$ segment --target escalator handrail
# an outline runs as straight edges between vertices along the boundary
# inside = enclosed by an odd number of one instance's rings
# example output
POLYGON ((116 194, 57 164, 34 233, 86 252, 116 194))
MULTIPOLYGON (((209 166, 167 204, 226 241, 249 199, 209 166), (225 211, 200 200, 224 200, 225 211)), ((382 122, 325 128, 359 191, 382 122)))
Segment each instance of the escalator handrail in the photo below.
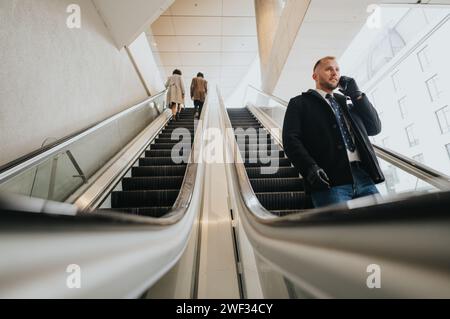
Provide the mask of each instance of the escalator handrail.
MULTIPOLYGON (((381 204, 387 205, 388 204, 402 201, 406 199, 412 200, 416 195, 409 193, 398 195, 394 198, 381 198, 378 196, 371 196, 325 207, 311 209, 306 212, 301 212, 281 217, 274 215, 261 205, 253 190, 245 168, 244 162, 239 151, 239 147, 235 138, 230 134, 224 144, 224 153, 229 152, 234 158, 233 165, 239 187, 239 192, 253 220, 260 224, 273 225, 290 225, 317 222, 334 222, 342 219, 355 218, 373 218, 372 212, 364 213, 357 215, 349 214, 350 211, 381 204)), ((222 98, 219 87, 217 93, 219 97, 219 114, 221 118, 221 122, 227 133, 234 132, 222 98)), ((394 216, 388 216, 380 214, 379 218, 398 218, 394 216)), ((430 217, 435 212, 429 212, 430 217)))
POLYGON ((249 85, 249 87, 255 90, 261 94, 274 100, 279 103, 285 108, 287 108, 288 104, 288 102, 276 96, 265 92, 251 85, 249 85))
POLYGON ((203 136, 203 130, 208 126, 207 122, 209 111, 209 104, 207 99, 206 101, 200 118, 201 128, 196 130, 188 163, 179 194, 171 210, 163 217, 156 218, 154 217, 130 215, 128 214, 114 212, 113 210, 104 213, 93 210, 90 215, 95 216, 100 216, 112 218, 119 221, 128 222, 132 222, 153 225, 167 226, 175 224, 185 216, 191 202, 196 183, 200 183, 197 177, 199 158, 202 152, 203 136))
POLYGON ((376 144, 372 143, 373 146, 378 157, 396 166, 422 180, 432 185, 440 190, 450 190, 450 177, 445 174, 425 165, 407 157, 394 151, 387 149, 376 144))
POLYGON ((146 104, 147 104, 167 93, 167 89, 157 94, 148 98, 141 102, 102 121, 80 131, 63 138, 55 142, 40 149, 34 151, 0 167, 0 184, 10 179, 28 169, 42 163, 75 142, 86 136, 95 132, 99 129, 123 117, 146 104))
MULTIPOLYGON (((450 198, 450 192, 436 192, 420 195, 405 194, 389 199, 383 199, 376 196, 359 199, 326 207, 306 211, 280 217, 267 215, 268 211, 262 207, 252 189, 244 164, 240 161, 235 161, 226 167, 232 209, 239 217, 238 231, 245 233, 253 248, 253 253, 266 263, 263 270, 272 269, 278 276, 286 278, 300 289, 300 293, 318 298, 346 298, 350 297, 367 298, 405 298, 429 296, 429 290, 422 288, 432 286, 435 292, 434 298, 447 298, 449 294, 448 279, 436 279, 436 273, 447 273, 450 256, 447 249, 450 238, 448 231, 449 217, 447 209, 450 198), (360 275, 372 261, 377 265, 383 265, 383 274, 394 278, 377 292, 368 290, 365 284, 365 278, 360 275), (407 274, 406 278, 416 278, 405 286, 405 280, 400 274, 407 274)), ((232 131, 231 123, 222 100, 218 91, 222 126, 232 131)), ((239 149, 234 134, 224 142, 224 153, 239 149)), ((238 150, 237 159, 241 158, 238 150)))
MULTIPOLYGON (((82 213, 73 205, 14 195, 0 196, 1 224, 9 229, 15 239, 21 238, 15 234, 30 230, 39 232, 43 229, 53 229, 38 237, 64 235, 64 245, 48 240, 40 247, 40 252, 44 251, 49 258, 43 258, 36 254, 26 254, 26 263, 20 254, 15 254, 7 263, 0 263, 0 269, 8 271, 10 278, 25 278, 33 271, 34 281, 39 280, 40 284, 51 288, 44 291, 46 298, 64 295, 71 298, 107 296, 118 298, 137 298, 158 280, 180 260, 189 245, 201 211, 205 165, 199 159, 203 146, 203 130, 209 124, 205 123, 196 131, 190 158, 180 192, 172 209, 167 216, 159 219, 145 216, 136 216, 115 212, 102 212, 82 213), (50 267, 63 268, 79 259, 93 270, 101 269, 101 275, 94 276, 87 286, 82 289, 64 289, 64 285, 54 288, 55 277, 60 276, 57 271, 51 272, 52 276, 48 276, 50 267), (80 240, 79 231, 88 236, 92 240, 80 240), (18 259, 27 267, 14 267, 18 259), (118 261, 111 263, 111 257, 118 261), (63 230, 69 230, 66 235, 63 230)), ((24 279, 14 293, 21 297, 25 296, 30 297, 30 285, 24 279)), ((205 103, 201 118, 203 122, 208 121, 209 103, 205 103)), ((10 248, 9 240, 4 240, 2 248, 10 248)), ((29 235, 25 240, 34 240, 29 235)))
MULTIPOLYGON (((441 190, 446 190, 450 189, 450 177, 445 174, 414 160, 396 152, 387 149, 372 142, 376 153, 379 157, 393 165, 400 167, 407 172, 441 190)), ((288 102, 276 96, 269 94, 258 89, 251 85, 248 86, 253 89, 259 92, 259 93, 275 100, 283 106, 287 108, 288 102)), ((283 146, 280 136, 277 140, 282 148, 283 146)), ((272 121, 271 125, 277 125, 276 129, 281 129, 276 123, 272 121)), ((259 107, 255 106, 253 107, 257 108, 259 107)))
POLYGON ((231 154, 233 166, 234 166, 240 188, 240 193, 247 206, 253 214, 252 214, 260 223, 271 223, 277 219, 277 217, 271 213, 261 205, 254 192, 247 175, 239 149, 239 147, 234 137, 234 131, 230 119, 226 112, 226 108, 219 87, 217 87, 217 92, 219 103, 219 117, 221 118, 220 122, 223 126, 223 132, 225 132, 224 153, 227 158, 229 153, 231 154))

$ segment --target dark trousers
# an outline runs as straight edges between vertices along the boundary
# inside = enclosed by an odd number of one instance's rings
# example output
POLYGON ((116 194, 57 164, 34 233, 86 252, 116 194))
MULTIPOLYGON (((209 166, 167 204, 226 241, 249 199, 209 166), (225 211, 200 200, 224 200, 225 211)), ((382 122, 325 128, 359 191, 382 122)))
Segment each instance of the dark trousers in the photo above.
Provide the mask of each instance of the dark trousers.
POLYGON ((196 112, 200 113, 199 114, 198 117, 200 118, 202 110, 204 103, 204 101, 196 100, 194 100, 194 105, 196 112))

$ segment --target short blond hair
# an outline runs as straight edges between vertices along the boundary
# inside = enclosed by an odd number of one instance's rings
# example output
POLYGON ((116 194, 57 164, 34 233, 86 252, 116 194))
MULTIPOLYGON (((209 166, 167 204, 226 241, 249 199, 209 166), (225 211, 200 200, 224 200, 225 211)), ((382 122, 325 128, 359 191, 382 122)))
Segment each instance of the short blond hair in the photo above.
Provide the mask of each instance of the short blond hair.
POLYGON ((315 72, 317 68, 323 61, 330 60, 336 60, 336 57, 332 56, 327 56, 325 57, 324 57, 318 60, 314 66, 313 71, 314 72, 315 72))

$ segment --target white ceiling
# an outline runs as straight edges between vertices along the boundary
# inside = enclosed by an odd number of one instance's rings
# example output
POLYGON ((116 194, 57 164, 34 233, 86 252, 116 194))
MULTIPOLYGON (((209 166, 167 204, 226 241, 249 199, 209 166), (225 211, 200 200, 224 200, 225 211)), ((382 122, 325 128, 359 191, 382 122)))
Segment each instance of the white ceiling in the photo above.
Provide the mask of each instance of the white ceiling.
POLYGON ((210 84, 210 88, 215 90, 215 83, 220 86, 225 98, 233 91, 249 69, 250 65, 256 58, 258 49, 254 0, 176 0, 170 8, 152 24, 151 29, 148 33, 150 44, 157 58, 161 73, 165 78, 170 75, 175 68, 179 68, 183 73, 185 85, 189 86, 192 78, 199 72, 203 73, 210 84))
MULTIPOLYGON (((273 94, 287 100, 313 87, 315 82, 312 79, 312 67, 319 58, 330 55, 340 57, 358 33, 370 14, 366 11, 369 5, 378 3, 387 4, 415 4, 418 0, 342 0, 338 1, 322 0, 312 0, 304 20, 300 28, 295 41, 282 72, 273 94)), ((421 4, 449 4, 450 0, 423 0, 421 4)))
POLYGON ((318 59, 324 56, 330 55, 339 57, 344 51, 365 22, 369 14, 366 12, 367 6, 375 1, 373 0, 342 0, 338 1, 320 0, 312 0, 309 7, 304 20, 300 28, 277 85, 273 94, 288 100, 292 97, 308 89, 313 87, 314 83, 312 79, 312 70, 313 66, 318 59))
POLYGON ((126 1, 120 0, 93 0, 95 5, 108 28, 115 42, 119 49, 126 45, 129 45, 138 38, 138 36, 144 32, 148 25, 152 23, 172 4, 173 0, 154 0, 150 1, 146 0, 130 0, 126 1))

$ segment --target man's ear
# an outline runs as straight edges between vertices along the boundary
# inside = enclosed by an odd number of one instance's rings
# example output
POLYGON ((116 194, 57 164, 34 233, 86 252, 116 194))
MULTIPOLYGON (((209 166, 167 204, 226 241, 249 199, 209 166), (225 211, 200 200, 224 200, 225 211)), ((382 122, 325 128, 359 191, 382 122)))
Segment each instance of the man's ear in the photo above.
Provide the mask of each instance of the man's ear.
POLYGON ((312 76, 313 80, 316 81, 317 79, 317 74, 314 72, 312 76))

